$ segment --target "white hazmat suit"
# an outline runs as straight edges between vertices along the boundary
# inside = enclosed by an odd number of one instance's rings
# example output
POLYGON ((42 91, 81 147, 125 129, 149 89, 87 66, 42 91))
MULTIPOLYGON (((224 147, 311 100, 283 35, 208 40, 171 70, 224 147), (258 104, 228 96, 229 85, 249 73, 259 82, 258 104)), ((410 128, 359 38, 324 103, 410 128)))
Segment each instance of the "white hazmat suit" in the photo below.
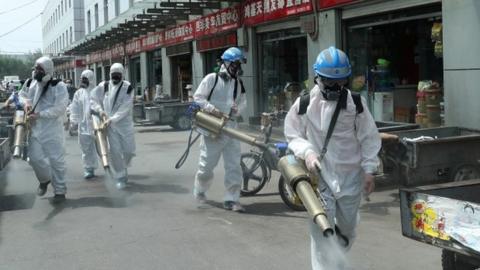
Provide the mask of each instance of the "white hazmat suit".
MULTIPOLYGON (((223 155, 225 174, 224 183, 226 191, 224 197, 224 202, 238 202, 239 200, 242 179, 242 172, 240 164, 241 150, 240 141, 221 135, 216 140, 209 137, 202 136, 200 147, 199 167, 195 177, 194 190, 194 195, 204 194, 210 187, 214 176, 213 171, 217 164, 222 154, 223 155)), ((207 100, 214 86, 215 82, 216 73, 208 74, 201 82, 194 95, 194 101, 207 111, 217 110, 227 115, 232 115, 237 116, 246 108, 246 101, 245 94, 241 90, 240 82, 229 76, 224 65, 222 65, 220 72, 224 75, 219 77, 211 95, 211 100, 207 100), (237 87, 236 99, 234 96, 235 83, 237 87)), ((232 120, 227 123, 228 127, 234 128, 238 127, 236 121, 232 120)))
MULTIPOLYGON (((327 204, 326 209, 329 220, 332 225, 336 224, 343 235, 348 238, 350 247, 355 237, 355 229, 359 219, 358 209, 360 204, 362 188, 364 180, 364 173, 375 173, 379 164, 377 156, 381 146, 381 141, 377 128, 364 100, 362 99, 364 111, 358 114, 350 92, 347 98, 347 108, 341 110, 328 145, 326 154, 321 163, 322 169, 322 175, 326 183, 319 183, 319 189, 327 204)), ((297 157, 304 159, 312 153, 320 154, 322 149, 337 101, 329 101, 325 99, 320 90, 321 84, 314 87, 310 94, 310 103, 305 114, 299 115, 299 98, 294 104, 287 114, 285 121, 285 136, 289 143, 289 147, 297 157)), ((311 237, 311 250, 312 266, 314 270, 327 269, 322 264, 322 254, 327 247, 322 247, 326 242, 322 233, 318 227, 312 221, 310 225, 311 237)))
POLYGON ((82 158, 83 164, 86 174, 91 172, 93 177, 93 170, 98 167, 98 161, 95 144, 95 140, 93 126, 90 111, 90 98, 92 90, 95 88, 94 81, 94 73, 90 70, 86 70, 81 73, 81 78, 87 78, 89 83, 87 87, 82 87, 75 92, 70 108, 70 120, 73 124, 78 125, 78 139, 80 147, 82 151, 82 158))
POLYGON ((122 80, 115 85, 112 80, 108 81, 102 82, 94 89, 91 95, 91 109, 101 114, 105 113, 110 121, 107 133, 109 145, 109 155, 114 175, 118 183, 126 183, 128 178, 126 168, 130 163, 135 154, 135 147, 134 128, 132 112, 133 112, 133 99, 134 91, 132 91, 132 87, 128 81, 123 80, 124 72, 123 65, 116 63, 111 66, 110 75, 114 73, 122 73, 122 80), (105 88, 105 83, 109 84, 105 88))
POLYGON ((40 82, 32 83, 29 88, 23 88, 19 95, 21 103, 25 106, 34 106, 38 103, 34 111, 38 115, 38 119, 31 123, 31 131, 29 141, 29 161, 40 183, 46 183, 51 180, 54 189, 54 193, 60 195, 66 193, 65 174, 66 169, 64 155, 65 155, 64 136, 63 119, 68 103, 68 93, 65 84, 51 79, 54 71, 54 66, 52 60, 46 57, 41 57, 36 61, 36 65, 40 66, 44 70, 46 74, 40 82), (48 88, 44 87, 48 84, 48 88), (42 91, 46 91, 43 95, 42 91))

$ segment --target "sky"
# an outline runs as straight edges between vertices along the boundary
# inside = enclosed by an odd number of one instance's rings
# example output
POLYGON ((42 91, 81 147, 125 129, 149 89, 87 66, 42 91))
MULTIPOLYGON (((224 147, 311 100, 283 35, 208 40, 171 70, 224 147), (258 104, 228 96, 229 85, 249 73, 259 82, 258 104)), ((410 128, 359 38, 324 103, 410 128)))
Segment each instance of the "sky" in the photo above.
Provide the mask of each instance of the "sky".
POLYGON ((38 49, 42 49, 42 39, 41 16, 39 16, 35 19, 22 27, 4 36, 4 34, 27 22, 42 12, 48 0, 0 0, 0 54, 13 53, 27 53, 38 49), (29 4, 21 8, 10 12, 10 10, 24 5, 29 4))

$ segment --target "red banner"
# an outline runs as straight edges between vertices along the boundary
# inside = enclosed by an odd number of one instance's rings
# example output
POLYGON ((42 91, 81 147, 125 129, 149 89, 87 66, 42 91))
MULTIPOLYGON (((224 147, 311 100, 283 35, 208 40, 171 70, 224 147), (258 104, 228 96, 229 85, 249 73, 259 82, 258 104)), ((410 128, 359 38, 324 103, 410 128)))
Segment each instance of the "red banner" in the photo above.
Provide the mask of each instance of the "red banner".
POLYGON ((150 34, 147 36, 142 38, 141 43, 141 50, 144 51, 149 51, 162 46, 164 43, 164 33, 162 30, 161 32, 157 32, 150 34))
POLYGON ((357 1, 358 0, 318 0, 320 5, 321 10, 322 9, 329 8, 350 3, 357 1))
POLYGON ((214 34, 223 32, 240 27, 240 6, 235 6, 237 7, 223 9, 215 13, 210 14, 206 16, 202 17, 195 21, 195 39, 201 38, 201 37, 214 34))
POLYGON ((296 15, 312 11, 313 9, 311 0, 251 0, 244 3, 243 9, 244 25, 251 26, 268 21, 278 20, 289 16, 296 15))
POLYGON ((197 51, 200 52, 216 49, 228 47, 237 45, 237 38, 236 33, 229 33, 231 34, 224 35, 220 35, 218 36, 197 41, 197 51))
POLYGON ((102 61, 102 51, 98 51, 91 53, 87 55, 86 60, 88 64, 94 63, 102 61))
POLYGON ((75 61, 75 65, 73 66, 78 67, 85 67, 86 65, 86 60, 84 59, 76 59, 75 61))
POLYGON ((190 22, 168 29, 164 31, 164 45, 171 45, 186 42, 184 41, 189 41, 194 39, 194 35, 195 33, 194 29, 195 27, 195 23, 194 21, 190 21, 190 22))
POLYGON ((133 39, 128 42, 127 43, 125 47, 125 51, 127 55, 131 55, 133 54, 140 53, 141 51, 142 45, 141 38, 136 38, 134 39, 133 39))

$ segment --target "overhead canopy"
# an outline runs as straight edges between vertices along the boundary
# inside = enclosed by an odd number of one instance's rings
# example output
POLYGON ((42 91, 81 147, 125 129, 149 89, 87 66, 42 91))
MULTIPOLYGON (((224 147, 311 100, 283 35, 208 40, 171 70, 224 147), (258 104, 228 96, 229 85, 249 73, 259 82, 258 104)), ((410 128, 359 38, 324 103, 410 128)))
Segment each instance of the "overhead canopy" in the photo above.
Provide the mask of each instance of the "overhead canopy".
MULTIPOLYGON (((82 39, 72 44, 65 50, 65 54, 76 55, 83 55, 109 47, 146 34, 150 32, 155 32, 177 24, 185 23, 191 19, 213 12, 221 8, 221 4, 219 0, 198 2, 192 1, 181 2, 179 1, 166 1, 162 2, 157 0, 146 0, 136 3, 126 11, 107 23, 88 34, 82 39), (204 12, 206 8, 209 12, 204 12)), ((227 2, 238 2, 238 0, 221 0, 227 2)))

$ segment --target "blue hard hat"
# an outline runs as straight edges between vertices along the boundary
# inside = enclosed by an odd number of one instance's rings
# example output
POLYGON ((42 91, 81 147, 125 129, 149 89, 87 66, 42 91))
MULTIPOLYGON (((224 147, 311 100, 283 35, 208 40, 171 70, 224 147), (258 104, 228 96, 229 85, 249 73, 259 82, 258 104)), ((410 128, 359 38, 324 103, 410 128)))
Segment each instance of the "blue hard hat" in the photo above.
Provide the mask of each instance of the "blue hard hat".
POLYGON ((313 66, 316 75, 332 79, 342 79, 346 78, 351 75, 351 66, 347 55, 342 51, 332 46, 327 49, 323 50, 317 57, 315 64, 313 66))
POLYGON ((243 53, 243 51, 236 47, 230 47, 222 54, 221 58, 223 61, 232 62, 239 61, 243 63, 246 63, 246 59, 243 53))

